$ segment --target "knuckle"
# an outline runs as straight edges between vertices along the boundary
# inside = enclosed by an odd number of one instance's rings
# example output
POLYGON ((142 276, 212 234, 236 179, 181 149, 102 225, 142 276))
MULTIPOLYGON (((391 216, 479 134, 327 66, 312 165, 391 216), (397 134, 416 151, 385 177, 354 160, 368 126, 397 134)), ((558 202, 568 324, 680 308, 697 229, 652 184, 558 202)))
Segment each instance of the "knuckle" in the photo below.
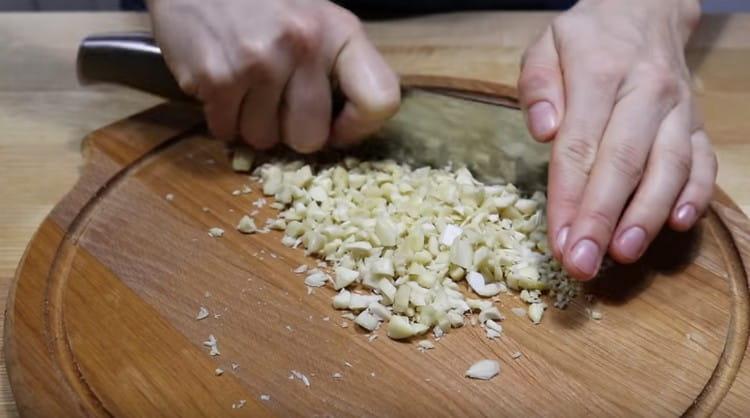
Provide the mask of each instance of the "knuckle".
POLYGON ((185 82, 185 87, 189 89, 193 95, 205 102, 210 101, 218 95, 231 84, 232 79, 230 75, 224 72, 219 71, 209 64, 206 64, 196 69, 192 75, 185 82))
POLYGON ((645 69, 641 69, 643 75, 641 85, 651 91, 657 100, 675 103, 681 95, 683 84, 678 77, 664 64, 652 64, 645 65, 645 69))
POLYGON ((320 49, 322 42, 322 28, 317 18, 295 15, 287 17, 280 41, 283 45, 290 46, 295 55, 306 57, 314 54, 320 49))
POLYGON ((584 64, 593 83, 600 86, 607 86, 616 85, 620 83, 624 76, 624 70, 623 66, 619 61, 619 59, 607 53, 603 54, 594 54, 599 58, 592 59, 584 64))
POLYGON ((526 93, 543 89, 547 87, 550 83, 550 70, 540 66, 532 65, 527 65, 522 71, 519 78, 518 85, 519 89, 522 93, 526 93))
POLYGON ((673 176, 684 179, 688 178, 692 168, 692 161, 688 152, 682 148, 678 149, 671 148, 666 150, 663 158, 663 162, 673 176))
POLYGON ((631 182, 637 182, 641 177, 643 173, 643 164, 640 163, 640 153, 637 147, 627 142, 623 142, 613 151, 611 163, 615 171, 631 182))
POLYGON ((182 91, 191 96, 197 96, 198 84, 195 77, 188 74, 182 74, 177 76, 177 81, 179 86, 182 91))
POLYGON ((587 176, 590 172, 596 157, 597 147, 595 141, 590 140, 583 136, 576 135, 568 138, 562 143, 561 141, 559 157, 565 162, 581 171, 581 173, 587 176))
POLYGON ((265 42, 257 40, 246 40, 240 44, 240 65, 237 71, 244 76, 249 76, 253 81, 261 83, 271 81, 274 74, 272 59, 273 49, 265 42))
POLYGON ((357 32, 364 32, 363 26, 361 22, 357 16, 347 10, 343 9, 339 9, 339 16, 336 16, 336 23, 341 27, 347 30, 352 33, 357 32))

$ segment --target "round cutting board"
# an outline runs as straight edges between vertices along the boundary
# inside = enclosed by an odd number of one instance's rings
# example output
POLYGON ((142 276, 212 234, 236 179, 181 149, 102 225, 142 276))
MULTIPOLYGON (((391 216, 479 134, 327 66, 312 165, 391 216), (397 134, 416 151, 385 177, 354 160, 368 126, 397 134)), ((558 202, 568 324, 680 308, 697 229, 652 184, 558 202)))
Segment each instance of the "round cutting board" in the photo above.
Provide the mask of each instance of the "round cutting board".
MULTIPOLYGON (((392 342, 379 330, 375 340, 331 308, 332 289, 324 287, 309 295, 296 266, 318 262, 280 244, 281 232, 244 236, 233 228, 259 197, 259 187, 231 170, 225 147, 205 134, 200 115, 192 108, 166 103, 90 134, 85 145, 87 164, 78 184, 47 218, 31 242, 18 269, 7 312, 6 355, 14 395, 23 416, 280 416, 607 416, 744 415, 750 408, 750 366, 745 361, 748 338, 748 264, 750 253, 750 222, 722 191, 718 192, 705 219, 690 234, 663 233, 638 265, 613 267, 605 276, 586 286, 591 298, 579 297, 567 310, 548 309, 540 326, 509 313, 524 304, 511 294, 501 296, 500 308, 506 315, 503 337, 490 342, 480 327, 467 324, 437 341, 435 349, 419 352, 416 341, 392 342), (490 382, 465 379, 466 368, 480 359, 498 359, 502 372, 490 382), (212 356, 203 342, 214 335, 220 354, 212 356), (224 228, 225 236, 215 239, 206 232, 213 227, 224 228), (246 183, 254 190, 248 194, 232 195, 246 183), (196 320, 200 306, 208 309, 208 318, 196 320), (602 312, 601 320, 590 319, 590 309, 602 312)), ((506 94, 508 89, 482 84, 469 88, 506 94)), ((276 211, 264 205, 256 216, 261 223, 276 211)))

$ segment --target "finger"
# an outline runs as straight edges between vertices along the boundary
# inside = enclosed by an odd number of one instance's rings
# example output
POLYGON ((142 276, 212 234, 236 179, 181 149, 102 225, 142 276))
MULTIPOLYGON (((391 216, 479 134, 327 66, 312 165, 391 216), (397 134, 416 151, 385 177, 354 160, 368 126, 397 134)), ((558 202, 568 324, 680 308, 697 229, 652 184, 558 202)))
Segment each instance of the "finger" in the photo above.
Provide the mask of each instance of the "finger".
POLYGON ((663 120, 674 104, 669 98, 675 91, 646 85, 621 98, 614 109, 606 130, 579 209, 569 232, 563 259, 565 267, 572 276, 582 280, 591 279, 598 271, 604 252, 608 247, 613 233, 627 200, 640 181, 647 157, 663 120), (645 103, 651 107, 644 109, 645 103))
POLYGON ((564 112, 564 94, 563 81, 558 54, 551 29, 547 29, 540 39, 527 49, 522 60, 521 71, 518 83, 519 99, 529 131, 536 140, 543 141, 551 140, 557 131, 564 112))
POLYGON ((333 73, 347 101, 343 109, 334 122, 332 128, 332 140, 335 145, 346 145, 354 142, 375 131, 390 117, 397 111, 400 101, 400 89, 397 76, 388 66, 372 44, 362 34, 355 34, 346 42, 336 58, 333 69, 333 73))
POLYGON ((611 244, 609 253, 619 263, 631 263, 639 259, 648 246, 664 225, 676 200, 687 181, 691 171, 692 147, 690 143, 690 123, 691 117, 689 104, 684 103, 672 110, 661 125, 655 142, 648 159, 643 179, 620 221, 611 244))
POLYGON ((276 83, 267 85, 253 86, 246 93, 241 108, 239 127, 243 140, 255 148, 261 150, 269 149, 278 143, 280 138, 279 131, 279 108, 283 86, 276 83))
POLYGON ((331 113, 331 98, 330 85, 325 67, 322 63, 311 62, 298 68, 292 76, 287 85, 284 98, 285 105, 283 107, 281 116, 282 136, 284 142, 297 152, 308 153, 316 151, 322 148, 329 137, 331 113))
POLYGON ((706 210, 713 195, 718 167, 717 159, 711 147, 710 140, 703 129, 699 129, 691 135, 692 155, 692 167, 689 179, 672 210, 669 223, 672 228, 679 231, 684 231, 692 227, 698 219, 706 210))
POLYGON ((230 65, 223 57, 216 53, 209 53, 202 57, 190 57, 192 65, 182 65, 175 71, 175 75, 181 88, 188 94, 194 96, 203 103, 205 117, 210 131, 217 138, 223 140, 229 140, 237 134, 239 112, 245 90, 247 86, 246 80, 235 80, 230 65))
POLYGON ((223 88, 220 94, 208 102, 204 103, 204 112, 208 127, 212 134, 218 139, 228 141, 235 137, 238 133, 238 122, 243 96, 242 92, 245 91, 246 86, 230 86, 227 88, 223 88))
POLYGON ((576 54, 561 64, 568 70, 564 73, 565 89, 565 106, 566 112, 553 146, 548 175, 548 218, 550 247, 558 260, 562 260, 562 251, 566 244, 569 228, 575 216, 597 154, 598 146, 615 103, 617 90, 620 80, 614 72, 604 72, 594 65, 590 67, 582 65, 575 59, 576 54))

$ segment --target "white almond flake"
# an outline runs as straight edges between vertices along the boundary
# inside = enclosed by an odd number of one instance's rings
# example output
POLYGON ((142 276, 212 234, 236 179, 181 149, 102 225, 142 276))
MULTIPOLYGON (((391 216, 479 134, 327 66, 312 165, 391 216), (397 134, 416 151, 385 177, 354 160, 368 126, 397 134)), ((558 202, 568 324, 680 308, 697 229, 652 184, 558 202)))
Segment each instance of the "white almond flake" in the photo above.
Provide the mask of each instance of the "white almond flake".
POLYGON ((603 318, 603 314, 600 311, 593 309, 586 308, 589 314, 590 319, 595 320, 600 320, 603 318))
POLYGON ((234 150, 232 160, 232 169, 236 172, 248 172, 251 170, 255 155, 253 151, 250 147, 242 145, 244 146, 239 146, 234 150))
POLYGON ((204 212, 208 212, 211 210, 207 207, 202 207, 201 211, 202 210, 204 212))
POLYGON ((239 409, 243 407, 246 403, 246 400, 240 400, 235 404, 234 402, 232 405, 232 409, 239 409))
POLYGON ((237 371, 239 369, 239 365, 236 363, 231 363, 231 367, 233 371, 237 371))
POLYGON ((351 368, 353 367, 351 363, 347 362, 344 362, 345 366, 351 368))
POLYGON ((497 334, 501 334, 503 331, 503 327, 492 319, 488 319, 484 324, 487 329, 495 331, 497 334))
POLYGON ((208 309, 202 306, 201 306, 195 318, 197 320, 202 320, 208 317, 209 316, 209 312, 208 309))
POLYGON ((314 271, 305 278, 304 282, 306 286, 313 287, 320 287, 325 285, 329 278, 328 275, 323 272, 319 271, 314 271))
POLYGON ((465 372, 465 376, 473 379, 484 380, 489 380, 496 376, 500 371, 500 366, 498 362, 493 360, 484 359, 479 361, 475 363, 465 372))
POLYGON ((486 336, 491 340, 493 340, 501 337, 502 334, 492 329, 487 328, 486 331, 486 336))
POLYGON ((216 376, 221 376, 224 372, 224 370, 220 368, 216 368, 214 372, 216 376))
POLYGON ((252 193, 252 189, 248 186, 247 185, 243 185, 241 191, 242 194, 248 194, 252 193))
POLYGON ((306 387, 310 387, 310 382, 307 376, 304 374, 295 370, 292 370, 291 372, 293 376, 294 377, 301 381, 306 387))
POLYGON ((257 200, 252 203, 252 205, 259 209, 265 206, 267 202, 267 200, 263 198, 258 198, 257 200))
POLYGON ((547 305, 543 303, 532 303, 528 309, 528 315, 531 320, 534 324, 540 324, 544 311, 547 305))
POLYGON ((219 352, 217 339, 215 338, 213 334, 210 334, 207 341, 203 341, 203 345, 210 348, 209 355, 211 356, 216 356, 220 355, 220 352, 219 352))
POLYGON ((335 379, 342 379, 343 377, 341 373, 335 372, 337 373, 333 373, 332 378, 335 379))
POLYGON ((379 337, 378 336, 377 334, 373 334, 368 337, 368 342, 372 342, 379 337))
POLYGON ((434 349, 435 347, 434 343, 428 340, 422 340, 418 342, 418 349, 423 352, 427 350, 434 349))
POLYGON ((290 332, 294 331, 293 330, 293 329, 290 325, 286 325, 285 328, 290 332))
POLYGON ((512 353, 511 356, 514 359, 519 359, 523 355, 522 353, 517 351, 517 352, 512 353))
POLYGON ((239 232, 246 234, 252 234, 258 232, 258 229, 254 221, 254 219, 246 215, 244 215, 240 220, 236 228, 239 232))
POLYGON ((322 320, 327 322, 328 320, 329 322, 330 318, 329 316, 326 316, 322 318, 322 320))
POLYGON ((264 401, 269 401, 271 399, 270 395, 265 394, 261 394, 260 397, 261 400, 264 401))
POLYGON ((242 192, 238 189, 234 190, 233 190, 231 194, 234 196, 239 196, 241 193, 242 192))
POLYGON ((463 233, 463 229, 453 224, 448 224, 445 228, 439 239, 441 244, 449 247, 452 246, 456 238, 457 238, 463 233))
POLYGON ((208 232, 209 236, 213 237, 214 238, 222 237, 224 235, 224 231, 222 228, 214 227, 212 228, 210 228, 208 232))
POLYGON ((175 195, 171 193, 169 193, 165 195, 165 199, 170 202, 174 201, 175 195))
POLYGON ((302 264, 293 270, 294 273, 299 274, 305 273, 308 269, 309 267, 306 265, 302 264))

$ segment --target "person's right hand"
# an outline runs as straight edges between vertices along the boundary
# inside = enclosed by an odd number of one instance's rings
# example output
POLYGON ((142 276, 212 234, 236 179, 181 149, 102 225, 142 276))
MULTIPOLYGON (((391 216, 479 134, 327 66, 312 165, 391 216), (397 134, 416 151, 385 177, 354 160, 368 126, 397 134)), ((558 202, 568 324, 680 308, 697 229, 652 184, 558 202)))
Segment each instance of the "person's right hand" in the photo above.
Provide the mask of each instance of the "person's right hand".
POLYGON ((334 145, 347 145, 373 132, 398 109, 400 98, 399 80, 366 37, 357 18, 347 11, 325 0, 148 0, 156 37, 167 63, 184 91, 202 101, 209 128, 217 138, 229 139, 239 134, 249 144, 259 149, 267 149, 282 141, 298 152, 314 152, 330 142, 334 145), (332 122, 332 83, 336 83, 348 102, 332 122))

